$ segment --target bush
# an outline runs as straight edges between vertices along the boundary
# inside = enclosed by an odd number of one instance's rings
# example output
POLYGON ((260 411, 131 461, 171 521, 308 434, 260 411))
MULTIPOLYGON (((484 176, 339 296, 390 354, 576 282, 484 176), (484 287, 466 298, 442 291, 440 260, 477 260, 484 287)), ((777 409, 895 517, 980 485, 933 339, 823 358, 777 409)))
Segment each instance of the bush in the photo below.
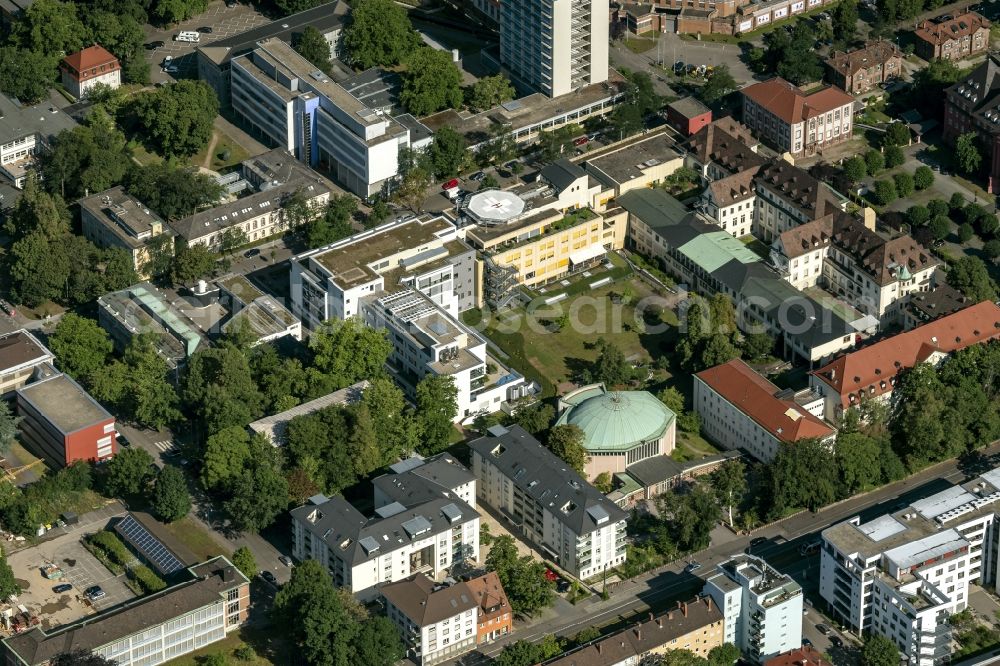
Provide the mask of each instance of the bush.
POLYGON ((234 656, 241 661, 251 661, 255 659, 257 655, 253 647, 247 644, 242 644, 234 650, 234 656))
POLYGON ((905 156, 902 150, 899 146, 893 145, 885 148, 884 155, 884 159, 885 167, 890 169, 901 165, 905 162, 905 156))
POLYGON ((89 543, 99 549, 112 561, 122 567, 125 567, 136 559, 121 540, 112 532, 106 530, 102 530, 89 537, 89 543))
POLYGON ((995 214, 986 212, 978 218, 975 223, 976 230, 979 235, 984 241, 990 239, 996 234, 1000 224, 995 214))
POLYGON ((157 592, 166 588, 166 583, 148 567, 144 565, 137 565, 132 567, 128 571, 128 576, 142 588, 146 594, 151 594, 157 592))
POLYGON ((907 197, 913 193, 914 185, 913 176, 907 173, 899 173, 894 176, 894 182, 898 197, 907 197))
POLYGON ((940 215, 947 216, 950 212, 950 208, 949 203, 941 199, 933 199, 928 202, 927 206, 932 218, 940 215))
POLYGON ((875 202, 881 205, 888 205, 898 198, 895 182, 887 180, 881 180, 874 183, 873 195, 875 202))
POLYGON ((864 160, 866 164, 868 174, 873 176, 884 168, 885 162, 883 154, 876 150, 870 150, 864 155, 864 160))
POLYGON ((967 223, 964 223, 958 227, 958 236, 959 240, 963 243, 968 242, 972 238, 974 234, 974 230, 971 224, 967 223))
POLYGON ((925 206, 915 205, 909 208, 906 213, 907 222, 913 226, 921 226, 927 223, 931 217, 931 213, 925 206))
POLYGON ((853 183, 857 183, 864 179, 867 174, 867 166, 864 159, 858 156, 854 156, 846 160, 842 166, 845 177, 853 183))
POLYGON ((954 192, 949 201, 949 206, 951 210, 965 209, 966 202, 964 196, 959 192, 954 192))
POLYGON ((934 181, 934 174, 930 167, 924 166, 920 166, 913 173, 915 188, 918 190, 922 190, 926 189, 932 185, 934 181))

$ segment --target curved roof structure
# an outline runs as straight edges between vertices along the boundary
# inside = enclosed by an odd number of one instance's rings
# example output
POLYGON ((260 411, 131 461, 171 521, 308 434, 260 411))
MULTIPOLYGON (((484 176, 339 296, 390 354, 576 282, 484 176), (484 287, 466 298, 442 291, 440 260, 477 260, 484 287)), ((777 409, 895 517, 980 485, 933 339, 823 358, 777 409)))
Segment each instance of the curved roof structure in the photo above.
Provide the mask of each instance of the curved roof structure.
POLYGON ((524 200, 512 192, 493 189, 475 193, 469 200, 467 206, 467 212, 478 221, 484 224, 502 224, 518 217, 524 212, 525 206, 524 200))
POLYGON ((653 395, 644 391, 609 392, 602 386, 585 388, 574 394, 565 396, 563 400, 569 404, 558 420, 559 425, 571 424, 579 427, 584 432, 584 447, 589 451, 626 451, 642 443, 660 439, 675 419, 675 414, 653 395))

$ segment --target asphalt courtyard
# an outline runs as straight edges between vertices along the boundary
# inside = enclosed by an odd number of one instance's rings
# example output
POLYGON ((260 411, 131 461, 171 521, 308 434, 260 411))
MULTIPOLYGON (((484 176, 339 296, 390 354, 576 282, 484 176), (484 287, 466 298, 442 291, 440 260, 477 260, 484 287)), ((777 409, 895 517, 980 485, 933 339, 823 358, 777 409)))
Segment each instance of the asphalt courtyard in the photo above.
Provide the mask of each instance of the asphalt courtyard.
POLYGON ((197 74, 197 57, 195 53, 196 48, 243 32, 270 21, 250 6, 241 4, 228 8, 222 0, 214 0, 205 12, 168 30, 162 30, 146 25, 146 43, 154 41, 164 41, 164 46, 152 51, 147 51, 147 58, 151 65, 151 77, 153 82, 161 82, 184 78, 195 78, 197 74), (211 34, 200 34, 200 41, 196 43, 175 41, 175 36, 182 31, 195 31, 204 26, 212 29, 211 34), (171 67, 177 70, 168 75, 162 71, 162 63, 168 55, 171 59, 171 67))

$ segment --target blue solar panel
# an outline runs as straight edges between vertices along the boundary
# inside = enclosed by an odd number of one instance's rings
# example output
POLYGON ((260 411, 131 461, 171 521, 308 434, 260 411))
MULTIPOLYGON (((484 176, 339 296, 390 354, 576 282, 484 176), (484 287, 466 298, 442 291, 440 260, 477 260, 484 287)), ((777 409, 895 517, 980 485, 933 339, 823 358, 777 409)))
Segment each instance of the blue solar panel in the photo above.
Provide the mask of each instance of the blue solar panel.
POLYGON ((185 568, 184 564, 175 556, 156 538, 132 516, 128 515, 116 525, 115 529, 131 543, 161 573, 165 575, 172 574, 185 568))

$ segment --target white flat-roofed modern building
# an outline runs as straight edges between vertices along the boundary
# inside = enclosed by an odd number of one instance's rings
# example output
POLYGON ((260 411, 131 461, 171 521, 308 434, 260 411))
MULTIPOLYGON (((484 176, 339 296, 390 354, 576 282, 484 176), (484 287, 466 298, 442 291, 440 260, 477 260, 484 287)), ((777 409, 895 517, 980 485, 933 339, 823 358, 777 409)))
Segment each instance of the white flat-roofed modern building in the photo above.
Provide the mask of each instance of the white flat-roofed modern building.
POLYGON ((735 644, 745 656, 757 663, 762 663, 779 654, 801 646, 802 640, 803 597, 801 587, 792 578, 773 569, 761 558, 748 555, 740 555, 718 566, 718 573, 708 578, 703 592, 711 597, 725 617, 725 642, 735 644))
POLYGON ((466 560, 479 561, 479 515, 475 508, 462 500, 456 492, 475 482, 468 470, 452 459, 450 463, 434 457, 416 467, 413 459, 392 466, 393 475, 408 486, 405 490, 394 488, 394 484, 375 484, 375 515, 368 518, 341 497, 316 496, 291 512, 293 527, 293 553, 297 559, 314 559, 326 566, 336 586, 345 588, 365 602, 378 596, 377 586, 421 573, 440 580, 453 565, 466 560))
POLYGON ((356 317, 370 327, 387 330, 394 347, 388 363, 395 379, 412 396, 418 382, 429 374, 452 377, 459 392, 455 420, 465 421, 479 414, 500 411, 508 402, 524 396, 530 390, 523 377, 487 355, 486 340, 459 321, 458 314, 477 305, 482 298, 474 250, 459 238, 456 227, 442 217, 392 222, 321 248, 292 257, 290 279, 292 310, 313 331, 326 320, 356 317))
POLYGON ((231 60, 231 100, 233 109, 255 129, 275 145, 286 149, 306 164, 324 166, 351 192, 364 197, 380 192, 384 184, 398 174, 398 150, 410 146, 409 129, 388 115, 386 109, 371 109, 296 52, 289 44, 276 37, 259 42, 255 51, 231 60))
POLYGON ((504 0, 500 10, 500 61, 516 81, 552 97, 566 95, 589 85, 608 81, 608 44, 609 0, 504 0))
POLYGON ((996 590, 998 534, 996 513, 1000 507, 1000 467, 970 482, 940 492, 863 524, 858 516, 823 531, 820 592, 836 617, 856 632, 873 633, 890 638, 913 666, 936 666, 950 654, 951 631, 946 618, 967 608, 970 582, 996 590))
POLYGON ((590 484, 574 470, 544 447, 529 433, 515 424, 509 428, 494 426, 488 435, 471 442, 473 471, 477 479, 478 496, 481 501, 506 517, 514 527, 551 556, 560 566, 581 579, 594 577, 626 561, 625 543, 627 514, 590 484))

